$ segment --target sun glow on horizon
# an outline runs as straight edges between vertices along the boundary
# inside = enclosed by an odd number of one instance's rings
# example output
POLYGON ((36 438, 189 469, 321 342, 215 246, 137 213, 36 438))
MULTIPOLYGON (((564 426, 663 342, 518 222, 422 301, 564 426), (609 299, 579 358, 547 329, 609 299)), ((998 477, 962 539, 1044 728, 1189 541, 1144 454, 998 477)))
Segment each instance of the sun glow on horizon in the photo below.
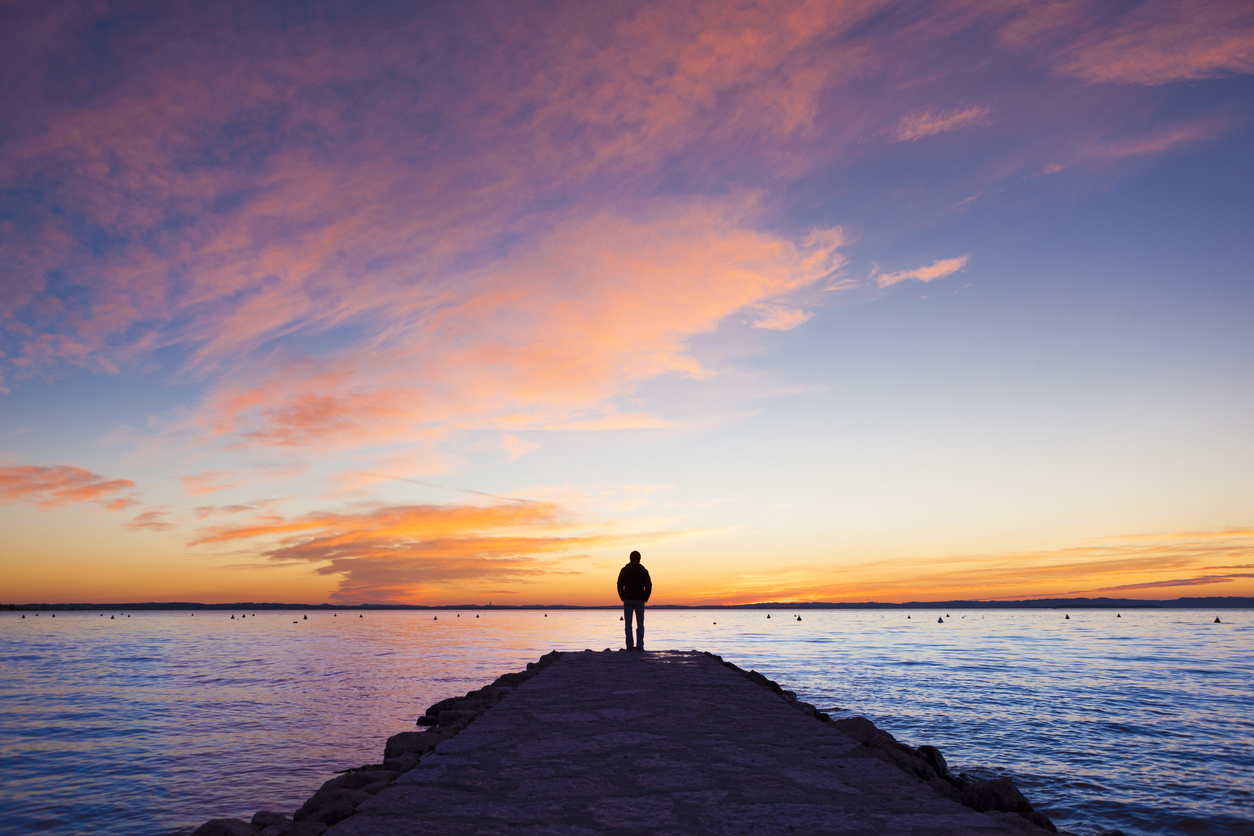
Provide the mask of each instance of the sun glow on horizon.
POLYGON ((1254 163, 1250 163, 1253 18, 1237 0, 1206 0, 1183 7, 1146 0, 1111 9, 1093 2, 838 5, 789 0, 743 5, 690 0, 608 7, 571 3, 414 8, 332 3, 293 17, 250 4, 120 13, 89 4, 16 4, 2 30, 0 168, 0 578, 6 603, 138 600, 612 604, 616 569, 636 547, 658 579, 657 602, 999 600, 1044 597, 1254 596, 1254 281, 1254 163))

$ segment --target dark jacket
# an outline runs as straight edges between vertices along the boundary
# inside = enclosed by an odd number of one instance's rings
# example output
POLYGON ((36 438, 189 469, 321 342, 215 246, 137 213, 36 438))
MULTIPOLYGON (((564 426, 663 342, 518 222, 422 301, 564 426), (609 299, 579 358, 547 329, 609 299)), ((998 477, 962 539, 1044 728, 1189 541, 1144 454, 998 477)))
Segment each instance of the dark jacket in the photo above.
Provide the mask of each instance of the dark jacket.
POLYGON ((617 584, 618 592, 621 600, 641 600, 647 602, 651 594, 652 586, 650 575, 645 567, 637 562, 630 562, 620 570, 617 584))

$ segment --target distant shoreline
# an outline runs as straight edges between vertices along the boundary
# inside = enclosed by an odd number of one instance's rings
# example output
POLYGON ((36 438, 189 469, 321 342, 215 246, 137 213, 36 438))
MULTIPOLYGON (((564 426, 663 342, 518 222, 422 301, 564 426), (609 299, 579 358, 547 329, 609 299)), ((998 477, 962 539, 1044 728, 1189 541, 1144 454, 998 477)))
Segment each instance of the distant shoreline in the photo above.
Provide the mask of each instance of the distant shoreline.
MULTIPOLYGON (((650 606, 656 610, 799 610, 835 610, 1006 609, 1175 609, 1254 608, 1254 597, 1206 597, 1157 600, 1097 598, 1036 599, 1021 601, 976 601, 970 600, 893 603, 869 602, 851 603, 829 602, 768 602, 747 604, 665 605, 650 606)), ((379 611, 415 610, 421 611, 596 610, 616 610, 620 605, 553 605, 471 604, 449 605, 361 604, 356 605, 253 602, 211 604, 192 602, 134 602, 130 603, 56 603, 0 604, 0 611, 78 611, 101 610, 159 611, 312 610, 330 611, 338 610, 379 611)))

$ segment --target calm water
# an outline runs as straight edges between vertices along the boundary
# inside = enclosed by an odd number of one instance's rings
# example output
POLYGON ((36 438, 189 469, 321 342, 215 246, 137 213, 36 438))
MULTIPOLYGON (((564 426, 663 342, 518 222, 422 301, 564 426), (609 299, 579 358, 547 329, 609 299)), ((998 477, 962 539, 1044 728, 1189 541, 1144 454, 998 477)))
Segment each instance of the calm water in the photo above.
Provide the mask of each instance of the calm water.
MULTIPOLYGON (((165 835, 218 816, 249 816, 259 808, 291 812, 334 770, 380 760, 385 737, 407 729, 430 702, 470 690, 553 649, 616 648, 621 638, 618 614, 610 611, 461 613, 325 613, 259 612, 246 618, 242 612, 117 613, 0 614, 0 833, 165 835)), ((746 668, 756 668, 816 705, 864 714, 906 743, 938 745, 956 771, 1010 774, 1061 828, 1083 834, 1110 827, 1132 834, 1254 834, 1254 611, 1207 611, 1079 611, 985 611, 928 612, 806 611, 799 623, 786 611, 666 611, 651 610, 646 620, 650 647, 710 650, 746 668)))

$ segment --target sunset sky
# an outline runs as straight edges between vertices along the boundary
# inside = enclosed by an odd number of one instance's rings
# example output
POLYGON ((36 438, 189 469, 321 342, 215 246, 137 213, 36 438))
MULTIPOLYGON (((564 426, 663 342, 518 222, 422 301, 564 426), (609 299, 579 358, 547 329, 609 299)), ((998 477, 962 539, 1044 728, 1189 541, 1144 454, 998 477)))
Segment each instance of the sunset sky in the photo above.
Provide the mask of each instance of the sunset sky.
POLYGON ((658 2, 211 3, 39 2, 0 10, 0 603, 182 601, 610 604, 626 553, 639 548, 656 584, 653 603, 989 599, 1058 596, 1254 595, 1254 8, 1248 1, 658 2))

